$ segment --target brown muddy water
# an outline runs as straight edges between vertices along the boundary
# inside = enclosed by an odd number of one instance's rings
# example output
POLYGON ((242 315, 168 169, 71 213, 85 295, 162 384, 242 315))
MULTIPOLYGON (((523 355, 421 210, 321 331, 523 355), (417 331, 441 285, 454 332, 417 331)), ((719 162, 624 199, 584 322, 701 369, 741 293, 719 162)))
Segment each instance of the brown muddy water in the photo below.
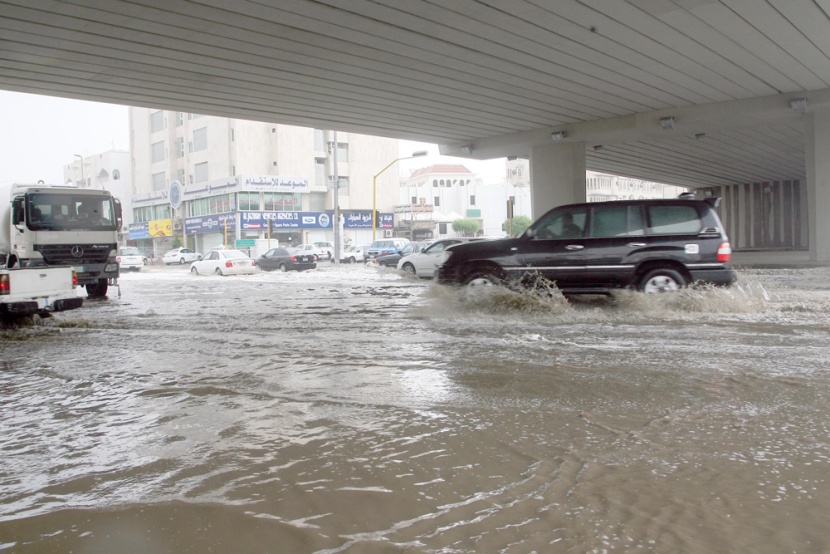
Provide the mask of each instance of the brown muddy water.
POLYGON ((636 293, 569 303, 558 297, 486 292, 474 297, 389 271, 356 266, 322 267, 316 272, 229 277, 190 276, 185 268, 152 268, 122 278, 122 295, 56 316, 42 325, 0 331, 0 552, 149 553, 172 552, 377 553, 740 552, 830 552, 830 269, 742 270, 739 287, 645 297, 636 293))

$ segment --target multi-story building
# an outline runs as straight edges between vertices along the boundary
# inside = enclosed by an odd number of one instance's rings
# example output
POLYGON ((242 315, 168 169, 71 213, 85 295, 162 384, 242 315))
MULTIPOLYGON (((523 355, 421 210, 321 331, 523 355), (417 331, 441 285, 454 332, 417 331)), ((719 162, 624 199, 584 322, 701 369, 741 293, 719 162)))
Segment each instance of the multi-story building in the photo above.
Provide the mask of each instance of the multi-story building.
POLYGON ((130 118, 135 194, 133 201, 135 220, 130 229, 130 238, 143 246, 152 246, 156 253, 173 245, 176 240, 199 251, 223 244, 253 247, 264 241, 288 245, 333 239, 334 174, 339 184, 338 204, 342 214, 342 241, 360 243, 371 240, 373 204, 382 213, 375 219, 381 228, 392 227, 392 208, 398 199, 397 178, 392 171, 379 176, 375 193, 373 175, 399 155, 397 140, 356 134, 142 108, 130 108, 130 118))
POLYGON ((93 188, 109 190, 122 203, 123 223, 120 239, 122 242, 128 240, 128 229, 133 220, 132 200, 133 194, 130 152, 121 150, 112 150, 84 157, 78 155, 77 159, 63 167, 64 182, 83 188, 93 188))

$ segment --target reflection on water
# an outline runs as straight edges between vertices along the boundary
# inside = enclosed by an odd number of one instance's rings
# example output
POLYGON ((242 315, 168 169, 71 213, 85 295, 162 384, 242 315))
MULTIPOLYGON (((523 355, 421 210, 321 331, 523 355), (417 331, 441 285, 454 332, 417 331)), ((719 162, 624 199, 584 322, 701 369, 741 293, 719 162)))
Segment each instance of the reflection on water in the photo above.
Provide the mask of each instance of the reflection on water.
POLYGON ((631 292, 566 300, 554 291, 466 293, 388 271, 344 265, 302 274, 264 274, 238 278, 194 277, 179 268, 155 268, 123 278, 123 296, 59 315, 45 325, 6 330, 0 336, 3 355, 0 373, 0 552, 158 552, 203 551, 276 552, 822 552, 830 549, 823 516, 830 506, 828 425, 830 293, 828 268, 742 271, 738 288, 691 289, 675 295, 646 296, 631 292))

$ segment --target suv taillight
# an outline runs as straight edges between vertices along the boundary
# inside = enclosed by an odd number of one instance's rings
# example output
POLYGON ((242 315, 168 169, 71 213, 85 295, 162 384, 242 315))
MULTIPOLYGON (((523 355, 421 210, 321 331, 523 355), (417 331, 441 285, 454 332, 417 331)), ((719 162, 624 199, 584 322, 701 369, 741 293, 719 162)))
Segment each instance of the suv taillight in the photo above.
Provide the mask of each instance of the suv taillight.
POLYGON ((720 244, 718 248, 717 255, 717 260, 720 262, 729 262, 731 257, 731 247, 729 242, 725 242, 720 244))
POLYGON ((5 274, 0 275, 0 295, 6 295, 10 294, 10 282, 9 275, 5 274))

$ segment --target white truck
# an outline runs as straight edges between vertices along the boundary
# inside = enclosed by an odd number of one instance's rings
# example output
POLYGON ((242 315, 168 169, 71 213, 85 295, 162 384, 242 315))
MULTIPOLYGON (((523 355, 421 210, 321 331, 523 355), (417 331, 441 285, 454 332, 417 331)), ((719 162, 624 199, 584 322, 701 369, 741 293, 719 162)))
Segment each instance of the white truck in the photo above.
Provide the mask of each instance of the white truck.
POLYGON ((77 279, 71 267, 8 268, 4 266, 8 263, 16 265, 13 256, 9 263, 0 256, 0 321, 6 321, 22 316, 41 315, 78 308, 83 305, 83 298, 79 297, 76 291, 77 279))
POLYGON ((70 266, 74 272, 79 286, 85 286, 88 298, 105 298, 109 286, 118 286, 119 266, 117 259, 117 236, 122 223, 121 204, 108 190, 39 184, 0 184, 0 199, 5 198, 9 201, 0 211, 0 253, 6 253, 15 265, 7 264, 9 268, 18 267, 22 269, 70 266))

